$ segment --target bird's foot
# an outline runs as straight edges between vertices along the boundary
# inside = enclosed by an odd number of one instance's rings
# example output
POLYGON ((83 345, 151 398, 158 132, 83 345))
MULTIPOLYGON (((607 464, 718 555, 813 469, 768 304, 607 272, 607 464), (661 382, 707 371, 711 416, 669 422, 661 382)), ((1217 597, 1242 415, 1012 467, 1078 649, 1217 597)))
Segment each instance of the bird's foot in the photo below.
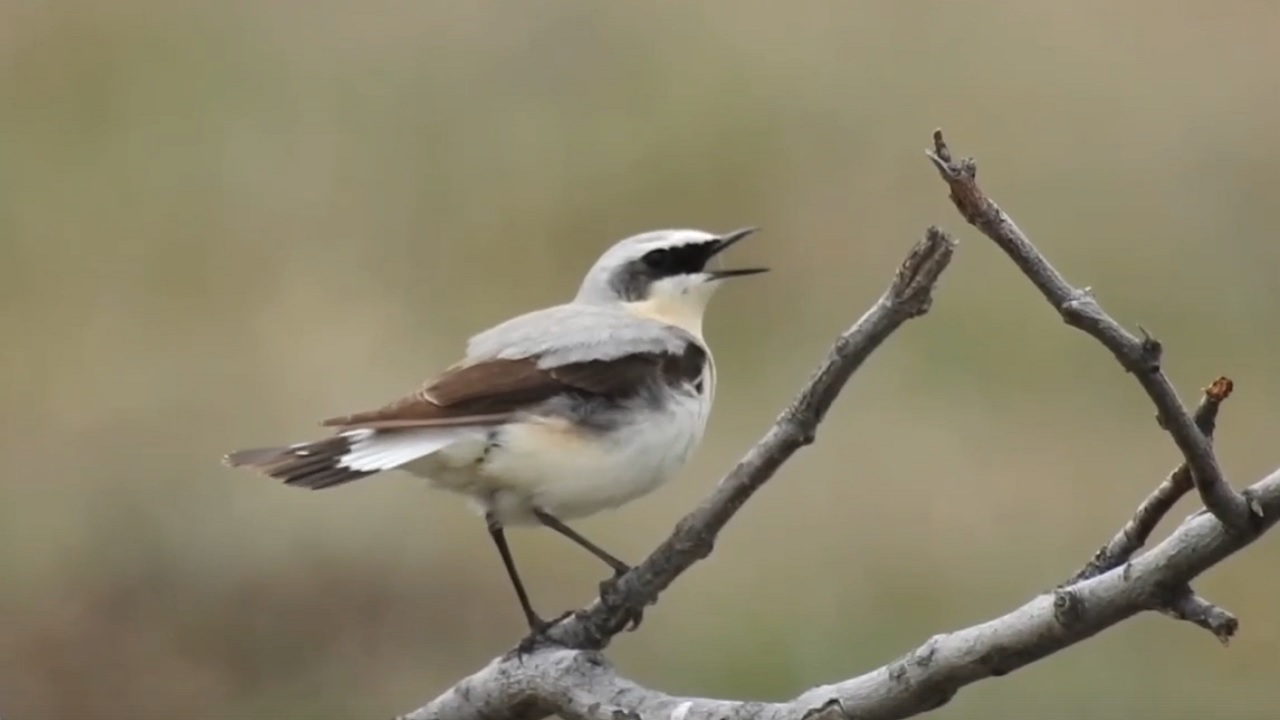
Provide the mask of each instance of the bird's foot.
POLYGON ((573 615, 573 611, 567 611, 550 620, 544 620, 536 616, 529 617, 530 632, 517 645, 515 649, 516 658, 520 658, 544 647, 555 645, 555 641, 549 637, 548 632, 551 628, 573 615))
POLYGON ((628 572, 630 568, 624 569, 618 568, 613 577, 605 579, 599 583, 599 597, 602 604, 607 608, 624 610, 623 629, 627 631, 633 631, 637 629, 643 620, 643 609, 630 607, 618 588, 619 579, 628 572))

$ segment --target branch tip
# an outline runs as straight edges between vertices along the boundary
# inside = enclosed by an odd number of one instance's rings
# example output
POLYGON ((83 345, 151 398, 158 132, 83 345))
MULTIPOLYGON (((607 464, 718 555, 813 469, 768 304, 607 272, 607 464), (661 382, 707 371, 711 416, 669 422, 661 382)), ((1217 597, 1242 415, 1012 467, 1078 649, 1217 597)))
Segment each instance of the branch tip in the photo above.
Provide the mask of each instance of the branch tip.
POLYGON ((944 163, 951 164, 952 158, 941 128, 937 128, 932 132, 933 146, 934 148, 933 153, 944 163))
POLYGON ((1205 397, 1206 401, 1211 402, 1215 405, 1222 402, 1230 397, 1234 389, 1234 382, 1229 378, 1225 376, 1220 376, 1202 391, 1205 397))
POLYGON ((932 302, 932 291, 941 275, 952 259, 958 241, 937 226, 930 226, 926 231, 924 238, 913 246, 897 271, 887 296, 892 302, 905 308, 914 317, 927 312, 932 302))
POLYGON ((1189 586, 1183 586, 1174 596, 1170 602, 1158 609, 1161 613, 1178 620, 1189 622, 1210 632, 1222 645, 1227 646, 1238 631, 1239 621, 1235 615, 1194 593, 1189 586))

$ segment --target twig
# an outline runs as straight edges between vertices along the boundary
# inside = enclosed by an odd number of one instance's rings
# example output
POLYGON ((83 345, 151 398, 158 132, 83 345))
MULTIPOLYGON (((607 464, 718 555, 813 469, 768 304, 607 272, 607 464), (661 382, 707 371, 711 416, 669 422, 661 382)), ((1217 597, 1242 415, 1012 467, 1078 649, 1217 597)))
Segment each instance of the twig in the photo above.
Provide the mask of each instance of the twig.
POLYGON ((1142 338, 1135 337, 1104 312, 1088 288, 1081 289, 1071 286, 1032 244, 1011 218, 983 193, 976 181, 977 166, 973 159, 954 160, 941 131, 934 132, 934 149, 926 153, 950 188, 950 198, 966 221, 981 231, 1006 253, 1058 312, 1066 323, 1089 334, 1109 349, 1125 369, 1135 375, 1157 409, 1157 421, 1170 434, 1182 453, 1202 501, 1215 517, 1232 531, 1247 534, 1256 531, 1256 518, 1247 499, 1233 491, 1224 478, 1209 441, 1197 427, 1179 399, 1175 389, 1161 370, 1162 345, 1140 327, 1142 338))
MULTIPOLYGON (((1231 380, 1222 377, 1205 391, 1205 398, 1193 418, 1186 411, 1160 366, 1163 347, 1141 327, 1141 340, 1126 331, 1100 308, 1089 289, 1075 289, 1057 272, 1004 211, 976 185, 976 162, 970 158, 955 161, 940 130, 934 132, 934 150, 926 153, 950 188, 950 197, 964 218, 995 242, 1045 296, 1068 324, 1085 332, 1106 346, 1127 370, 1135 375, 1157 408, 1157 422, 1171 434, 1185 460, 1140 506, 1132 519, 1070 582, 1081 580, 1125 563, 1147 540, 1162 518, 1191 487, 1196 487, 1205 506, 1228 530, 1246 535, 1257 531, 1257 514, 1248 497, 1235 493, 1225 480, 1215 458, 1211 442, 1218 406, 1232 390, 1231 380)), ((1224 642, 1239 627, 1233 615, 1194 594, 1190 587, 1178 587, 1153 601, 1153 608, 1207 628, 1224 642)))
MULTIPOLYGON (((1183 462, 1140 504, 1132 517, 1108 543, 1100 548, 1091 560, 1065 583, 1072 584, 1095 576, 1122 565, 1144 546, 1158 525, 1180 498, 1194 487, 1191 472, 1183 462)), ((1220 377, 1204 389, 1203 397, 1194 414, 1194 422, 1207 439, 1212 440, 1219 408, 1232 392, 1233 384, 1229 378, 1220 377)))
MULTIPOLYGON (((1246 535, 1228 532, 1209 515, 1188 517, 1168 538, 1124 568, 1117 568, 1090 579, 1037 597, 1012 612, 979 625, 935 636, 896 661, 854 678, 808 690, 790 702, 770 703, 674 697, 622 679, 598 653, 554 650, 534 654, 521 663, 500 659, 454 686, 439 697, 397 720, 532 720, 554 714, 569 720, 670 719, 677 720, 812 720, 893 720, 923 713, 947 703, 961 688, 986 678, 1004 675, 1088 638, 1146 609, 1170 587, 1186 587, 1197 576, 1251 543, 1280 518, 1280 469, 1249 489, 1261 513, 1258 533, 1246 535)), ((1234 623, 1228 615, 1206 617, 1204 624, 1234 623)), ((1181 611, 1190 616, 1198 610, 1191 600, 1181 611)))
POLYGON ((1188 585, 1183 585, 1174 594, 1172 599, 1161 603, 1156 609, 1164 614, 1179 620, 1190 622, 1212 633, 1225 647, 1238 631, 1239 622, 1234 614, 1195 594, 1188 585))
POLYGON ((813 442, 817 427, 848 379, 875 349, 906 321, 926 313, 931 305, 933 288, 952 257, 956 242, 942 230, 932 226, 903 262, 888 289, 858 321, 837 339, 829 354, 798 395, 765 435, 720 482, 711 495, 678 523, 671 535, 640 564, 619 579, 609 604, 598 601, 558 623, 547 632, 548 640, 561 647, 577 649, 602 649, 624 628, 630 613, 652 603, 681 573, 711 553, 718 533, 749 498, 800 448, 813 442))

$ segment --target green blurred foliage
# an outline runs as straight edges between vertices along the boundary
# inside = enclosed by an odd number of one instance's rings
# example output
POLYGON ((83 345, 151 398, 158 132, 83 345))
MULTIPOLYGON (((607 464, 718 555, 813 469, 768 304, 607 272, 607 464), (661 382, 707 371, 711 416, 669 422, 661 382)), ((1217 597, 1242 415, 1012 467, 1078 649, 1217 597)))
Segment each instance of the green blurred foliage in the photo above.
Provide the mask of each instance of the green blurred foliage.
MULTIPOLYGON (((513 643, 523 626, 483 526, 458 501, 398 475, 309 495, 218 464, 232 448, 311 436, 315 419, 388 400, 454 360, 468 334, 517 311, 566 299, 593 256, 619 237, 655 227, 765 228, 735 256, 776 270, 723 291, 707 320, 722 379, 707 443, 678 481, 621 512, 580 522, 581 530, 625 557, 641 558, 765 428, 835 337, 880 293, 900 258, 930 222, 956 230, 963 242, 930 315, 905 327, 856 377, 818 436, 734 521, 711 558, 686 576, 611 653, 630 677, 674 692, 775 699, 877 666, 934 634, 1004 612, 1070 574, 1177 461, 1139 389, 1095 343, 1064 326, 1004 257, 956 216, 922 152, 935 125, 981 162, 981 180, 1074 282, 1091 286, 1116 318, 1152 329, 1167 345, 1169 370, 1188 402, 1218 373, 1239 383, 1220 424, 1223 465, 1241 483, 1276 464, 1278 315, 1280 119, 1280 4, 1262 2, 900 3, 531 3, 8 0, 0 8, 0 397, 7 412, 0 491, 0 711, 10 718, 380 718, 416 705, 513 643)), ((1272 718, 1280 637, 1280 553, 1269 539, 1203 580, 1199 589, 1243 616, 1242 637, 1225 653, 1204 632, 1154 616, 1140 618, 1028 669, 965 691, 937 717, 1272 718)), ((545 612, 589 602, 602 568, 555 536, 518 531, 513 542, 545 612)))

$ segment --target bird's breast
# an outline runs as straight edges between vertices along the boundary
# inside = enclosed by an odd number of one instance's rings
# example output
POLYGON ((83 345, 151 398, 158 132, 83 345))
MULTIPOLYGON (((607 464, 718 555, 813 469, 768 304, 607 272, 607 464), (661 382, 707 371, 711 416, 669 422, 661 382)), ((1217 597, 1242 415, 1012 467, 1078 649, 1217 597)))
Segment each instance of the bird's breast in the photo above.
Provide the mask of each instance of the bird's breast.
MULTIPOLYGON (((506 507, 536 506, 566 521, 614 508, 651 492, 671 478, 682 467, 701 441, 709 410, 708 393, 712 379, 705 380, 703 393, 694 392, 692 386, 670 394, 662 404, 642 402, 616 410, 609 422, 597 425, 586 425, 562 418, 534 418, 504 426, 497 444, 484 460, 482 471, 506 497, 506 507)), ((520 517, 507 519, 519 523, 520 517)))

